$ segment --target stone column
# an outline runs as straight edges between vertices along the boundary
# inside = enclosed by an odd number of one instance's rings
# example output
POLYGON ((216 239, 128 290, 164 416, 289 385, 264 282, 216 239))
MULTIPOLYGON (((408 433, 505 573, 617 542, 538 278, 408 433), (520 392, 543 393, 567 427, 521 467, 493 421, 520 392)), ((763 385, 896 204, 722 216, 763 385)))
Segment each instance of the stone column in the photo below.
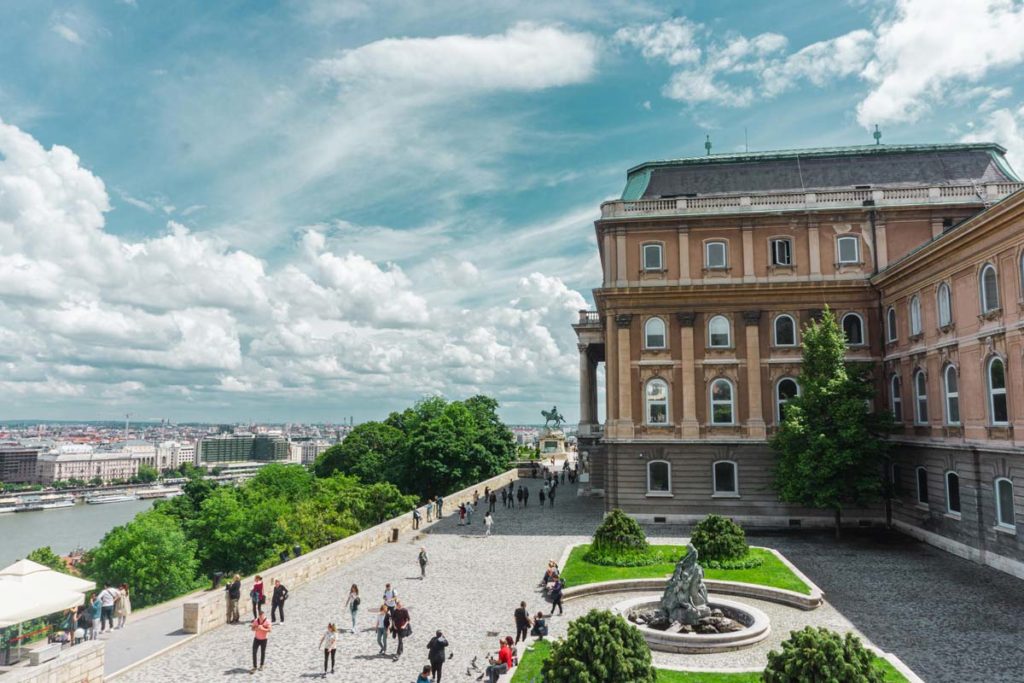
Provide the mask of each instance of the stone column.
POLYGON ((689 239, 688 230, 681 228, 678 233, 679 263, 679 274, 680 284, 690 284, 690 278, 689 239))
POLYGON ((580 355, 580 417, 579 421, 580 427, 580 431, 584 432, 584 426, 590 426, 594 421, 591 412, 591 387, 590 383, 591 379, 589 353, 589 344, 578 343, 578 348, 580 355))
POLYGON ((759 336, 759 323, 761 316, 761 310, 743 311, 746 333, 746 349, 748 400, 748 408, 747 433, 748 437, 762 439, 766 437, 766 426, 763 417, 759 336))
POLYGON ((619 230, 616 235, 615 239, 616 249, 616 287, 627 287, 628 281, 626 243, 626 237, 624 231, 619 230))
POLYGON ((818 224, 815 222, 810 222, 807 229, 808 243, 808 260, 810 271, 811 279, 821 279, 821 260, 818 224))
POLYGON ((618 422, 615 435, 621 438, 632 438, 634 427, 632 415, 632 401, 630 337, 632 314, 620 314, 615 317, 617 332, 617 378, 618 400, 618 422))
POLYGON ((755 282, 754 259, 753 226, 746 221, 742 228, 743 274, 743 282, 755 282))
POLYGON ((614 267, 613 238, 607 231, 602 237, 603 242, 603 262, 604 286, 611 287, 615 279, 614 272, 614 267))
POLYGON ((696 416, 695 367, 694 328, 695 312, 681 312, 676 315, 680 325, 681 343, 681 354, 682 390, 681 394, 682 406, 681 437, 685 439, 695 439, 700 437, 699 423, 696 416))
POLYGON ((875 230, 875 248, 878 260, 878 268, 883 270, 888 264, 888 254, 887 245, 886 226, 883 220, 877 218, 875 230))

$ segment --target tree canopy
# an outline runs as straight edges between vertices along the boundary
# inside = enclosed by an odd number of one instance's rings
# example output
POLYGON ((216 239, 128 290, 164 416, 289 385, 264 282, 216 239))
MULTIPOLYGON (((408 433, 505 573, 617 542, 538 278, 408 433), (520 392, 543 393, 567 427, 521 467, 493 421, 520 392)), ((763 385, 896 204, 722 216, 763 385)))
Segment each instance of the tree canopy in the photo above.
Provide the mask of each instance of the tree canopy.
POLYGON ((56 571, 67 574, 71 574, 67 564, 61 557, 54 552, 50 546, 45 546, 32 550, 25 558, 48 567, 56 571))

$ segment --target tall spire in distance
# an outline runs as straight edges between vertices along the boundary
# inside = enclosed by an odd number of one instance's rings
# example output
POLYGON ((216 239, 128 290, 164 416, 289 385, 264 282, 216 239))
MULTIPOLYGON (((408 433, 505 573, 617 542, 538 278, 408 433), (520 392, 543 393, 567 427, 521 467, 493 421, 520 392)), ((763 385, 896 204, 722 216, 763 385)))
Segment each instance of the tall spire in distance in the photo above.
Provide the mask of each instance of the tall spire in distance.
POLYGON ((706 140, 704 146, 706 150, 706 156, 711 154, 712 145, 709 134, 706 134, 706 140))

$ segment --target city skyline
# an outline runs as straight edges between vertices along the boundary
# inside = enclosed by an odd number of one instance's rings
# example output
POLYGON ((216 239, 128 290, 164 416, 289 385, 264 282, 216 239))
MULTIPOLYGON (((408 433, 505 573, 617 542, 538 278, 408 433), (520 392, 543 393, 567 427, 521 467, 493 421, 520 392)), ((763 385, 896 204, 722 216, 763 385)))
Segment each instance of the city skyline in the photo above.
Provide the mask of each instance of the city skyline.
POLYGON ((183 422, 370 420, 436 392, 457 400, 480 392, 499 398, 506 421, 528 423, 553 403, 576 422, 578 357, 571 324, 601 277, 593 229, 599 203, 621 193, 627 168, 648 159, 701 155, 708 135, 714 153, 869 143, 876 123, 884 143, 990 141, 1004 145, 1017 172, 1024 168, 1022 76, 1024 16, 1020 3, 1002 1, 798 3, 781 4, 572 2, 521 7, 516 3, 432 2, 430 10, 391 3, 302 1, 248 8, 169 9, 143 0, 116 3, 15 2, 0 33, 0 359, 1 419, 166 419, 183 422))

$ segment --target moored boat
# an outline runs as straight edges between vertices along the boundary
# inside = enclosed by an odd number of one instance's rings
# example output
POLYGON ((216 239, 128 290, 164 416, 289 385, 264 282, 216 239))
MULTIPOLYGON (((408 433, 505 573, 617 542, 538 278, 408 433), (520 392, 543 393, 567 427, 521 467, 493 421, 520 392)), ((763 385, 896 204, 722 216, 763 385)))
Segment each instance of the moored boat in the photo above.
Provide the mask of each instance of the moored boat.
POLYGON ((125 502, 133 501, 138 499, 137 496, 129 494, 99 494, 97 495, 87 496, 84 501, 88 504, 101 504, 125 502))

